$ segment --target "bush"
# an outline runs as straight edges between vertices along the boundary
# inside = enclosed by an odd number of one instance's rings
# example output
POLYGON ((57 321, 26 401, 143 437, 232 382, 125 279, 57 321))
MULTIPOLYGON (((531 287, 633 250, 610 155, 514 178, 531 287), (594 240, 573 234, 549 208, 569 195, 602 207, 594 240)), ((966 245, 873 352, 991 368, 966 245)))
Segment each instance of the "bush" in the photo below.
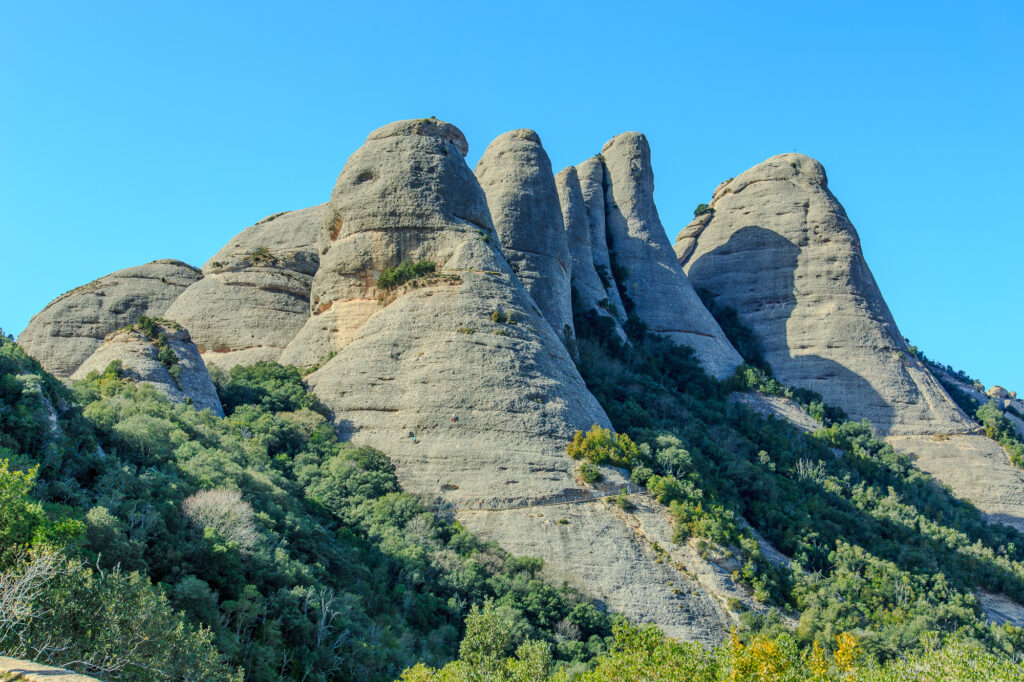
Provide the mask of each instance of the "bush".
POLYGON ((393 289, 412 280, 435 272, 437 264, 428 260, 424 260, 414 263, 409 260, 405 260, 396 267, 385 269, 378 278, 376 283, 377 289, 388 290, 393 289))
POLYGON ((715 211, 706 203, 700 203, 694 210, 693 216, 696 217, 715 211))
POLYGON ((589 462, 583 462, 578 466, 578 470, 583 481, 589 484, 597 483, 603 480, 603 476, 598 468, 589 462))
POLYGON ((607 464, 629 469, 639 462, 642 452, 626 433, 612 434, 611 430, 595 424, 585 435, 582 431, 577 431, 572 442, 567 445, 567 452, 572 459, 583 459, 594 464, 607 464))

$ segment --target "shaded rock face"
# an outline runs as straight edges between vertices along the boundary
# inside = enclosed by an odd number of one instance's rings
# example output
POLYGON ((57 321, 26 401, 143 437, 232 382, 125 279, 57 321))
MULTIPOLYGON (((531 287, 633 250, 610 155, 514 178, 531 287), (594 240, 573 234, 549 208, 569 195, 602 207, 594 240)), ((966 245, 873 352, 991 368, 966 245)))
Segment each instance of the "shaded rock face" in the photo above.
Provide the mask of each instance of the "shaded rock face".
POLYGON ((313 277, 319 264, 318 239, 327 205, 319 206, 273 215, 243 230, 203 266, 205 277, 188 288, 166 312, 165 317, 178 321, 188 328, 206 363, 227 369, 238 364, 250 364, 262 360, 276 361, 308 319, 310 292, 313 277))
POLYGON ((486 149, 475 170, 475 174, 485 193, 490 213, 506 259, 556 334, 568 345, 572 345, 573 336, 570 279, 570 260, 561 208, 550 161, 537 134, 531 130, 516 130, 499 135, 486 149))
POLYGON ((59 377, 67 378, 95 351, 102 345, 106 336, 117 329, 133 323, 142 315, 162 316, 174 300, 188 287, 201 279, 202 272, 180 261, 165 259, 118 271, 63 294, 34 316, 16 342, 48 371, 59 377))
POLYGON ((842 207, 829 190, 824 170, 818 162, 799 154, 784 154, 772 158, 718 187, 710 204, 714 212, 699 217, 680 233, 675 248, 692 283, 713 293, 715 303, 737 309, 740 320, 754 332, 776 377, 784 383, 821 392, 827 402, 841 407, 855 419, 868 418, 882 434, 959 432, 971 427, 928 370, 909 353, 863 257, 858 236, 842 207))
POLYGON ((103 343, 71 376, 72 380, 84 380, 91 371, 103 372, 111 362, 119 362, 125 377, 135 382, 149 384, 175 402, 192 404, 199 410, 209 409, 217 416, 224 417, 222 407, 205 365, 187 330, 172 322, 160 322, 156 328, 165 335, 167 344, 176 356, 176 362, 180 369, 172 371, 158 357, 159 345, 135 327, 120 329, 107 336, 103 343))
POLYGON ((606 142, 602 150, 606 168, 605 187, 605 217, 609 243, 619 284, 629 300, 624 302, 647 326, 650 331, 667 337, 678 343, 691 346, 707 372, 719 378, 730 376, 743 360, 728 341, 715 320, 702 303, 684 274, 669 243, 653 200, 654 182, 648 142, 642 134, 627 131, 606 142))
POLYGON ((554 176, 564 222, 570 257, 571 285, 577 296, 573 303, 582 307, 577 313, 583 315, 600 315, 612 321, 614 331, 621 341, 626 342, 626 336, 615 314, 616 308, 612 307, 608 294, 595 268, 591 243, 591 233, 586 204, 582 193, 577 170, 570 166, 554 176))
POLYGON ((597 155, 576 166, 589 227, 592 256, 595 270, 602 284, 608 302, 607 307, 610 313, 621 323, 626 321, 627 315, 612 273, 610 258, 608 250, 605 214, 605 198, 606 172, 602 158, 597 155))

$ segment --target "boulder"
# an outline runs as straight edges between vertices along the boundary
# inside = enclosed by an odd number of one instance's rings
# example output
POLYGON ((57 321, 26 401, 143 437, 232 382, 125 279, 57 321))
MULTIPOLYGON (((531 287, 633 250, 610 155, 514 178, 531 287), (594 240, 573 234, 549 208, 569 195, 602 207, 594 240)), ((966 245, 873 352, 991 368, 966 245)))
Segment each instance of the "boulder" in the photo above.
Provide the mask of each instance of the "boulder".
POLYGON ((591 233, 586 206, 576 168, 569 166, 554 177, 565 226, 571 265, 571 284, 575 293, 574 305, 582 306, 576 313, 585 316, 600 316, 610 319, 613 331, 621 341, 626 342, 626 335, 617 318, 605 288, 595 268, 591 243, 591 233))
POLYGON ((507 132, 495 138, 487 148, 476 167, 475 174, 485 193, 490 212, 505 258, 558 337, 568 346, 573 346, 574 338, 572 317, 569 252, 559 199, 550 161, 536 132, 524 129, 507 132))
POLYGON ((59 377, 67 378, 103 343, 106 336, 117 329, 133 323, 142 315, 161 316, 178 296, 188 287, 201 279, 201 271, 180 261, 168 259, 120 270, 61 295, 34 316, 16 341, 48 371, 59 377))
POLYGON ((711 213, 699 217, 680 234, 676 250, 692 283, 711 292, 715 304, 736 308, 741 322, 752 330, 778 381, 819 392, 826 402, 841 407, 854 419, 869 418, 881 434, 941 433, 964 432, 972 427, 928 370, 909 351, 863 257, 858 236, 841 205, 828 189, 825 171, 819 162, 798 153, 775 156, 718 187, 710 203, 711 213))
POLYGON ((600 156, 595 156, 576 166, 589 227, 591 249, 595 270, 602 284, 608 302, 605 306, 620 323, 625 323, 627 315, 612 273, 608 248, 605 215, 605 197, 606 173, 603 160, 600 156))
POLYGON ((990 398, 1000 401, 1006 400, 1010 397, 1009 392, 1003 387, 998 385, 994 385, 986 391, 986 395, 990 398))
POLYGON ((223 417, 224 413, 214 386, 197 348, 192 342, 188 331, 175 322, 158 319, 149 331, 138 325, 132 325, 109 334, 101 345, 71 376, 72 380, 84 380, 91 371, 102 372, 113 362, 119 363, 124 377, 136 382, 149 384, 175 402, 192 404, 199 410, 208 409, 217 416, 223 417))
POLYGON ((729 342, 713 317, 704 306, 680 267, 661 222, 654 201, 654 179, 648 142, 641 133, 625 132, 609 140, 602 149, 606 167, 605 184, 605 216, 614 274, 623 292, 627 312, 634 312, 650 331, 691 347, 706 371, 715 377, 723 378, 732 374, 742 359, 729 342))
POLYGON ((185 290, 165 313, 165 317, 178 321, 188 328, 206 363, 227 369, 238 364, 250 364, 262 360, 276 361, 308 319, 311 283, 319 262, 317 243, 326 205, 272 215, 247 228, 237 235, 203 266, 204 278, 185 290))

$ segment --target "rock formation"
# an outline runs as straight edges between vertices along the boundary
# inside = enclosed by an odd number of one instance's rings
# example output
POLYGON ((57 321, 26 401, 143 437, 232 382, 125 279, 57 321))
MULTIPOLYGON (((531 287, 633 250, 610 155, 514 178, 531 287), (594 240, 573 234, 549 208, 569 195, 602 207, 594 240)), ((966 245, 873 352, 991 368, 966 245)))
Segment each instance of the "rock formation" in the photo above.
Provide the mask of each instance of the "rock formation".
POLYGON ((325 204, 305 209, 272 215, 247 228, 237 235, 203 266, 204 278, 191 286, 169 307, 164 316, 177 321, 188 328, 206 363, 226 368, 239 364, 251 364, 260 360, 278 360, 287 345, 308 320, 311 282, 319 263, 317 240, 323 221, 325 204))
POLYGON ((577 297, 573 303, 583 308, 576 312, 583 315, 598 315, 608 319, 612 329, 622 342, 628 341, 611 304, 606 289, 595 268, 593 250, 591 246, 591 232, 586 203, 583 196, 576 168, 569 166, 554 177, 562 212, 570 256, 571 285, 577 297))
POLYGON ((648 330, 692 347, 707 373, 720 378, 731 375, 742 359, 725 337, 718 324, 704 306, 679 266, 661 222, 653 199, 654 181, 648 142, 642 134, 628 131, 608 141, 602 150, 606 168, 605 185, 605 220, 613 262, 613 274, 628 300, 624 300, 628 312, 634 312, 647 326, 648 330))
POLYGON ((616 284, 613 278, 608 247, 605 214, 605 198, 606 172, 602 158, 597 155, 576 166, 590 231, 590 241, 594 266, 604 289, 607 302, 604 306, 621 323, 626 322, 627 316, 616 284))
POLYGON ((765 161, 716 189, 708 212, 694 220, 677 238, 676 250, 693 285, 710 290, 716 303, 737 309, 740 320, 754 332, 776 377, 785 384, 811 389, 823 395, 826 402, 841 407, 855 419, 868 418, 883 434, 940 433, 961 432, 972 428, 926 368, 909 351, 863 257, 857 233, 840 204, 828 189, 825 171, 817 161, 799 154, 784 154, 765 161))
POLYGON ((551 165, 537 133, 531 130, 514 130, 498 136, 486 149, 475 170, 475 174, 485 193, 489 210, 506 259, 557 336, 571 347, 574 337, 572 322, 569 251, 551 165))
POLYGON ((187 330, 174 322, 160 321, 154 324, 155 335, 149 335, 136 324, 110 333, 101 345, 71 376, 72 380, 84 380, 91 371, 102 372, 113 362, 118 362, 125 377, 135 382, 149 384, 175 402, 192 404, 199 410, 208 409, 221 418, 224 414, 217 393, 202 359, 187 330))
POLYGON ((177 260, 158 260, 147 264, 118 271, 63 294, 34 316, 17 340, 21 347, 40 362, 46 370, 61 378, 69 377, 103 342, 105 337, 115 330, 135 322, 140 315, 161 316, 184 289, 199 280, 203 274, 197 269, 177 260))

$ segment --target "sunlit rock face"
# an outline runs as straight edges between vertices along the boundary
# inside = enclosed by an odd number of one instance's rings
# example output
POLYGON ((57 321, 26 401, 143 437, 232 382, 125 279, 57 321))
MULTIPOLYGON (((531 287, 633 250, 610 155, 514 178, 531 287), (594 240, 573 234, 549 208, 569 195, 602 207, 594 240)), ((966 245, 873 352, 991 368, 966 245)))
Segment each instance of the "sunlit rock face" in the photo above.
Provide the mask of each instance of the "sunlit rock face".
POLYGON ((841 407, 855 419, 868 418, 882 434, 947 433, 967 430, 971 427, 928 370, 910 354, 862 254, 859 238, 841 205, 828 189, 825 171, 819 162, 801 154, 785 154, 773 157, 718 187, 710 203, 711 211, 695 219, 676 239, 676 253, 692 283, 711 292, 717 305, 735 307, 742 322, 753 330, 778 380, 821 393, 826 402, 841 407))
POLYGON ((681 269, 666 235, 653 200, 654 179, 648 142, 641 133, 625 132, 608 141, 601 150, 605 165, 605 221, 614 274, 624 296, 624 305, 643 321, 650 332, 665 336, 678 343, 691 346, 706 372, 720 378, 731 375, 742 360, 697 295, 681 269))
POLYGON ((58 377, 67 378, 94 352, 102 345, 106 336, 117 329, 133 323, 142 315, 161 317, 174 300, 188 287, 202 278, 200 270, 180 261, 166 259, 118 271, 77 288, 55 299, 33 318, 17 340, 19 345, 42 364, 45 369, 58 377))
POLYGON ((571 304, 570 257, 560 204, 550 161, 536 132, 524 129, 511 131, 498 136, 486 149, 475 170, 475 174, 486 195, 489 210, 506 259, 550 326, 568 347, 574 338, 571 304))

